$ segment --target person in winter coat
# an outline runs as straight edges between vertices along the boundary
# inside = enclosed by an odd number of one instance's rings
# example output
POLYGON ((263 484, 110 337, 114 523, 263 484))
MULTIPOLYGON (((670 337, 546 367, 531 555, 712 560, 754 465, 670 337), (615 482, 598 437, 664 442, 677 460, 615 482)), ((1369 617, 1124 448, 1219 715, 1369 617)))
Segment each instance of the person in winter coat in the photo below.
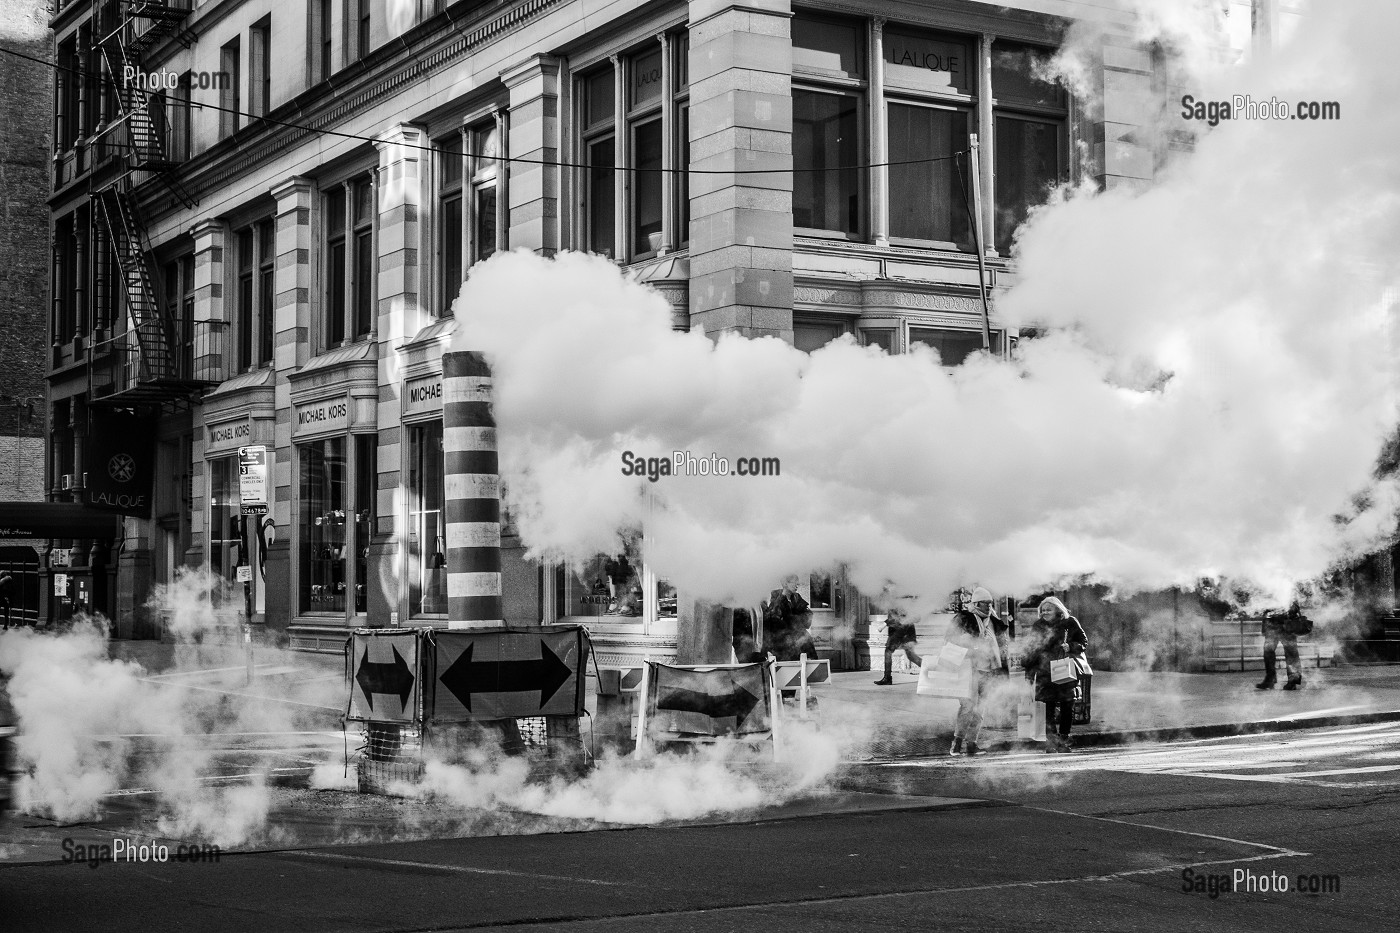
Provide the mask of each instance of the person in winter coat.
POLYGON ((784 580, 782 588, 774 591, 763 605, 763 652, 772 654, 780 661, 796 661, 804 653, 811 659, 817 658, 817 650, 810 632, 811 622, 811 611, 808 603, 797 590, 799 579, 794 575, 784 580))
POLYGON ((1010 647, 1009 638, 1010 626, 996 614, 991 592, 979 586, 972 592, 969 609, 964 607, 955 614, 947 632, 947 641, 968 649, 973 672, 971 695, 959 701, 959 710, 949 754, 977 755, 982 751, 979 741, 982 722, 982 702, 985 695, 998 678, 1008 675, 1010 647))
POLYGON ((902 607, 892 605, 888 611, 886 624, 887 636, 884 652, 884 671, 883 678, 875 682, 876 685, 891 685, 894 654, 903 651, 912 664, 919 667, 923 661, 913 648, 918 640, 914 623, 907 620, 906 614, 902 607))
POLYGON ((1068 657, 1084 658, 1088 639, 1082 626, 1057 597, 1049 596, 1040 603, 1036 620, 1025 637, 1026 649, 1023 662, 1026 677, 1034 685, 1034 699, 1046 704, 1047 752, 1068 751, 1072 746, 1069 738, 1072 725, 1074 697, 1078 681, 1057 685, 1051 681, 1051 665, 1053 661, 1068 657))
POLYGON ((1266 611, 1262 623, 1264 646, 1263 656, 1265 676, 1263 682, 1256 685, 1258 689, 1272 689, 1276 684, 1277 676, 1276 672, 1277 648, 1282 643, 1287 674, 1284 690, 1296 690, 1304 684, 1297 639, 1300 634, 1309 634, 1312 629, 1312 622, 1302 615, 1299 605, 1295 600, 1286 614, 1279 611, 1266 611))

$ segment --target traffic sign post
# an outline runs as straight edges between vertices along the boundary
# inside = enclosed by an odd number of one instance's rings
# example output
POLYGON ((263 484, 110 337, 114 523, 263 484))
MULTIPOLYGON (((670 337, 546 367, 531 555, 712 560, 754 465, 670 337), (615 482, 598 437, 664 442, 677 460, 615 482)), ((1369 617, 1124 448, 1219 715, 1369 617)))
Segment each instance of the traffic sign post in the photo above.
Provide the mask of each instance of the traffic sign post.
POLYGON ((239 535, 239 565, 237 569, 237 580, 243 584, 245 603, 245 619, 243 634, 246 647, 247 681, 251 685, 254 675, 254 654, 252 641, 253 587, 252 561, 249 552, 248 516, 265 515, 268 511, 268 459, 266 445, 253 445, 238 448, 240 496, 239 535))

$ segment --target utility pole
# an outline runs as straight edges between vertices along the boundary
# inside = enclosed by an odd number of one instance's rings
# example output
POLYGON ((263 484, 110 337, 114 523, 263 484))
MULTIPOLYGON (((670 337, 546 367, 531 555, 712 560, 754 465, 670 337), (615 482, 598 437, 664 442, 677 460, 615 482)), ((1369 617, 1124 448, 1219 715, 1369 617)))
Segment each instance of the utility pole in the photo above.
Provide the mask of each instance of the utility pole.
POLYGON ((980 146, 977 134, 970 134, 970 167, 972 194, 972 225, 979 275, 979 291, 982 309, 982 323, 983 349, 991 352, 991 342, 990 315, 988 295, 982 220, 982 197, 980 181, 980 146))

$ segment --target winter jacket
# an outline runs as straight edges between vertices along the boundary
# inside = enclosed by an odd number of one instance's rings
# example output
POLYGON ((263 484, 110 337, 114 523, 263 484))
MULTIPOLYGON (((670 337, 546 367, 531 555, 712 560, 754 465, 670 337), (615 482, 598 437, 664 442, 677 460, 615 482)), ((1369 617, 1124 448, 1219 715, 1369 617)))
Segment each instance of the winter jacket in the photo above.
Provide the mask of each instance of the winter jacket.
MULTIPOLYGON (((979 643, 984 642, 978 618, 974 613, 968 610, 960 610, 954 614, 947 633, 948 641, 975 651, 979 649, 979 643)), ((990 618, 994 636, 1000 650, 1000 663, 999 670, 1004 673, 1009 671, 1010 648, 1009 625, 994 614, 990 618)))
POLYGON ((1025 649, 1023 660, 1026 678, 1035 684, 1035 699, 1043 702, 1072 700, 1078 681, 1065 684, 1054 684, 1051 680, 1051 662, 1066 657, 1084 657, 1087 646, 1087 637, 1082 626, 1074 616, 1058 620, 1053 626, 1037 618, 1024 637, 1025 649))

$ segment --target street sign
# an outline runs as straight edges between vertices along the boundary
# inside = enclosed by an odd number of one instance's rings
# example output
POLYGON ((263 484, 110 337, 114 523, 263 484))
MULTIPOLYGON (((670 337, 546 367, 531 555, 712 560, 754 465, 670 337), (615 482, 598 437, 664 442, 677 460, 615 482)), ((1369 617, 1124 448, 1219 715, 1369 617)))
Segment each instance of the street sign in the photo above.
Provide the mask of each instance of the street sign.
POLYGON ((267 455, 267 447, 262 445, 240 447, 238 453, 240 488, 240 512, 244 515, 259 515, 268 513, 268 491, 269 485, 267 455))
POLYGON ((695 735, 714 736, 771 732, 770 692, 764 664, 754 664, 705 667, 686 667, 649 662, 646 727, 648 734, 695 735))
POLYGON ((555 626, 501 631, 435 631, 428 636, 434 673, 432 695, 425 718, 439 722, 510 719, 551 715, 578 716, 583 713, 583 669, 587 656, 586 634, 579 626, 555 626))
POLYGON ((240 565, 235 568, 236 572, 236 582, 241 583, 247 583, 252 582, 253 577, 252 572, 252 567, 249 565, 240 565))
MULTIPOLYGON (((775 681, 780 690, 798 689, 802 686, 801 679, 802 661, 780 661, 775 663, 775 681)), ((807 659, 806 664, 808 685, 827 682, 830 678, 830 662, 826 659, 807 659)))
POLYGON ((53 575, 54 595, 62 597, 66 597, 68 593, 68 574, 59 573, 53 575))
POLYGON ((350 638, 348 675, 350 698, 348 719, 384 722, 409 722, 417 719, 418 695, 420 685, 419 666, 419 636, 415 630, 387 632, 361 630, 354 633, 350 638))

